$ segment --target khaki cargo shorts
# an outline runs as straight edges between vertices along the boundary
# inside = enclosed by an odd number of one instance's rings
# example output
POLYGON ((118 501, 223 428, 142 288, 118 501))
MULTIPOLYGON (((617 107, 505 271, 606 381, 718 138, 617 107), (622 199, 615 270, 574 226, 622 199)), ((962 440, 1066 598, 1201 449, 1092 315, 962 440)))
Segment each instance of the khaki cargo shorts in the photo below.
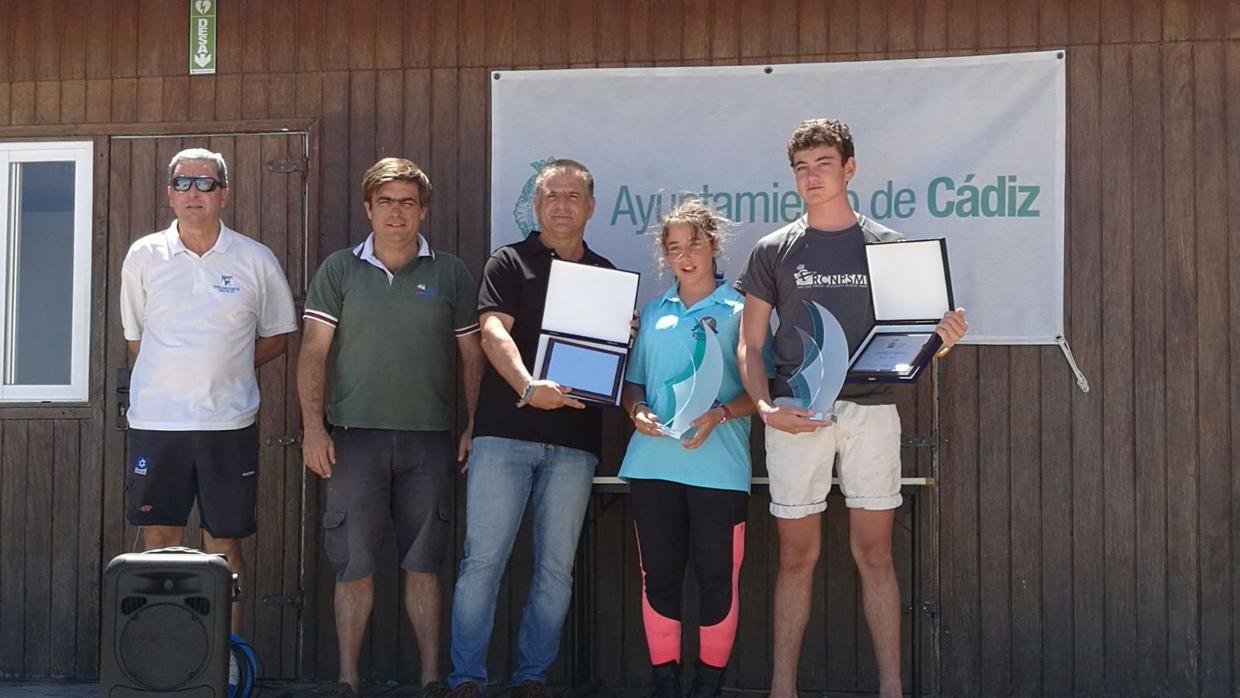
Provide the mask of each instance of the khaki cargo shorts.
POLYGON ((900 482, 901 469, 900 452, 901 423, 895 405, 861 405, 838 400, 834 405, 838 424, 811 432, 793 434, 766 427, 766 461, 770 482, 771 514, 777 518, 796 519, 824 511, 827 506, 826 500, 832 484, 832 472, 838 454, 838 476, 847 507, 874 510, 894 509, 901 505, 900 482))

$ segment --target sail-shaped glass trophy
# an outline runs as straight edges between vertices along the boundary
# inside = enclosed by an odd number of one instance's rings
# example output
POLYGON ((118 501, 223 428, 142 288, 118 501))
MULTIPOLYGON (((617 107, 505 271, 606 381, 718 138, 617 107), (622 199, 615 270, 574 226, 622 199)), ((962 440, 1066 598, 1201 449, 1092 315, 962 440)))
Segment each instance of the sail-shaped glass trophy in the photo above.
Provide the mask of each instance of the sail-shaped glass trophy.
POLYGON ((711 408, 717 399, 723 378, 723 357, 716 331, 704 320, 698 320, 692 332, 693 344, 688 348, 686 368, 662 385, 664 392, 662 404, 671 405, 672 417, 660 422, 660 429, 668 436, 679 439, 692 429, 691 422, 711 408))
POLYGON ((797 325, 796 330, 802 342, 802 363, 788 380, 793 396, 776 398, 774 403, 812 410, 811 420, 836 421, 833 407, 846 378, 850 355, 847 337, 835 316, 816 302, 804 301, 807 321, 797 325))

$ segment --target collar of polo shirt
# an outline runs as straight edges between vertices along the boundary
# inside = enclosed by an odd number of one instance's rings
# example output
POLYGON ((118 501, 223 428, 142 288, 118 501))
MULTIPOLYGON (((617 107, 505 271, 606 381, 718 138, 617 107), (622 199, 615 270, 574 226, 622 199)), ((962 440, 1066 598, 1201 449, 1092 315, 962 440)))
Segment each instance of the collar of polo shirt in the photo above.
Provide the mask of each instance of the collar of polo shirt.
MULTIPOLYGON (((726 289, 731 287, 725 280, 716 279, 716 288, 707 296, 702 299, 713 304, 730 306, 735 305, 737 301, 731 298, 727 298, 726 289)), ((660 305, 672 302, 683 305, 679 295, 679 283, 675 282, 664 292, 660 298, 660 305)))
MULTIPOLYGON (((560 258, 553 248, 541 242, 541 231, 532 231, 527 237, 527 241, 535 243, 535 248, 539 253, 559 260, 560 258)), ((586 254, 592 254, 592 251, 584 239, 582 240, 583 252, 583 259, 586 254)))
MULTIPOLYGON (((203 256, 214 253, 226 253, 229 249, 236 233, 221 221, 219 234, 215 242, 210 249, 205 252, 203 256)), ((167 238, 169 248, 172 254, 186 253, 193 254, 184 244, 179 233, 178 223, 174 220, 164 232, 167 238)))
MULTIPOLYGON (((353 249, 353 254, 358 258, 369 263, 382 270, 388 275, 389 281, 394 277, 393 272, 386 267, 375 255, 373 241, 374 236, 373 231, 364 241, 353 249)), ((419 244, 417 257, 426 257, 435 258, 435 253, 424 236, 419 233, 418 238, 419 244)))

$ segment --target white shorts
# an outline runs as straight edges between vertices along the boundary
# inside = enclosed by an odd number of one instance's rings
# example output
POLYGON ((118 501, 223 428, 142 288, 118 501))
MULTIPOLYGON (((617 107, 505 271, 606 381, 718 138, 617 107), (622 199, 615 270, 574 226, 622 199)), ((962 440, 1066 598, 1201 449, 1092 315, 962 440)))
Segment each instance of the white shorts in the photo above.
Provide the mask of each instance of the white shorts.
POLYGON ((824 511, 832 482, 832 470, 838 453, 840 486, 847 507, 871 510, 889 510, 901 506, 900 481, 901 470, 900 449, 901 423, 895 405, 860 405, 845 401, 837 401, 834 407, 838 424, 810 432, 793 434, 766 427, 766 461, 770 482, 770 513, 777 518, 796 519, 824 511))

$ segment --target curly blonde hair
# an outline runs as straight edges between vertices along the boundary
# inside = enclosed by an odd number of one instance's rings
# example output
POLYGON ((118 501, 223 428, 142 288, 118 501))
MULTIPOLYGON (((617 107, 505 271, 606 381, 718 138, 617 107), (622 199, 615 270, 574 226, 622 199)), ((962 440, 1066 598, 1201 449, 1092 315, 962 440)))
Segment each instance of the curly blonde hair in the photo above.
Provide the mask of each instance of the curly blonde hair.
POLYGON ((661 220, 660 228, 657 233, 658 251, 657 265, 660 271, 667 265, 666 243, 670 227, 675 224, 689 224, 695 229, 695 236, 700 235, 709 242, 717 270, 717 262, 725 247, 733 222, 708 204, 701 197, 690 196, 677 203, 661 220))

